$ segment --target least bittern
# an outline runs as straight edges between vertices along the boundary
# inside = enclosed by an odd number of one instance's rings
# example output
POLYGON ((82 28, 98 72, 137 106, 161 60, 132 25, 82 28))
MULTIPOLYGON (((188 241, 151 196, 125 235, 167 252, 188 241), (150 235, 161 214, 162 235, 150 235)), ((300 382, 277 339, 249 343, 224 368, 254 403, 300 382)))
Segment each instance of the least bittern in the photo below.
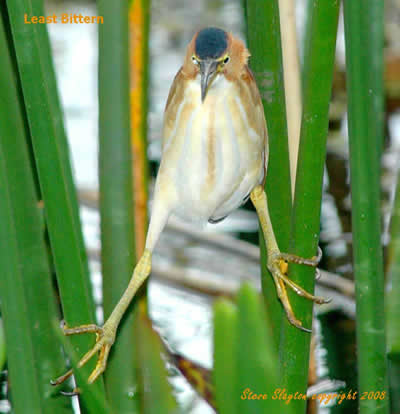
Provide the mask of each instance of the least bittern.
MULTIPOLYGON (((80 361, 78 366, 82 366, 97 353, 100 353, 96 367, 87 381, 92 384, 105 369, 109 352, 114 342, 120 320, 137 291, 150 274, 152 253, 170 215, 175 214, 187 220, 202 224, 219 222, 250 197, 256 209, 266 242, 268 259, 267 264, 276 286, 277 294, 283 305, 289 321, 298 328, 306 330, 295 316, 287 295, 286 284, 299 295, 318 303, 325 303, 324 299, 310 294, 290 280, 285 273, 285 262, 293 262, 313 266, 317 265, 319 258, 305 259, 280 252, 274 234, 268 210, 266 195, 264 191, 268 159, 268 135, 261 98, 254 78, 247 64, 250 55, 243 42, 231 34, 216 28, 207 28, 196 33, 188 46, 185 59, 173 82, 165 108, 161 165, 157 176, 152 213, 147 236, 145 251, 136 266, 129 284, 119 302, 102 327, 88 325, 72 328, 64 327, 64 334, 69 335, 85 333, 96 333, 97 339, 95 345, 80 361)), ((71 375, 70 371, 52 383, 59 384, 71 375)))

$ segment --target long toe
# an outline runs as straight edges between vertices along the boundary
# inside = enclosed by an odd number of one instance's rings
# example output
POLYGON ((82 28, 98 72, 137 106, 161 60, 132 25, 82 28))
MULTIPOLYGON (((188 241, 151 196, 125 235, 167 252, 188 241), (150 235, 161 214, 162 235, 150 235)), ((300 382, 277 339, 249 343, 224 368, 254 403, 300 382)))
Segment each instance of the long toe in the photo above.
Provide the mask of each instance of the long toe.
POLYGON ((50 380, 50 384, 53 386, 56 386, 61 384, 67 380, 68 378, 72 376, 73 372, 72 370, 68 370, 66 373, 60 376, 54 380, 50 380))
POLYGON ((322 257, 322 251, 318 246, 318 251, 317 256, 311 257, 313 258, 304 258, 295 254, 285 253, 280 252, 276 254, 276 258, 279 259, 292 263, 305 265, 307 266, 316 267, 319 263, 322 257))
MULTIPOLYGON (((65 335, 71 335, 87 333, 96 333, 96 344, 82 357, 78 363, 78 368, 83 366, 95 355, 99 353, 98 361, 95 368, 89 377, 88 382, 92 383, 103 373, 106 368, 108 356, 112 345, 115 339, 115 329, 110 329, 110 324, 100 327, 94 324, 91 324, 70 328, 63 324, 62 328, 65 335)), ((71 369, 69 371, 55 380, 51 381, 51 385, 60 385, 74 373, 71 369)))
POLYGON ((108 356, 111 348, 111 344, 106 344, 102 346, 98 360, 95 368, 91 374, 88 379, 88 383, 90 384, 94 382, 105 370, 107 365, 108 356))

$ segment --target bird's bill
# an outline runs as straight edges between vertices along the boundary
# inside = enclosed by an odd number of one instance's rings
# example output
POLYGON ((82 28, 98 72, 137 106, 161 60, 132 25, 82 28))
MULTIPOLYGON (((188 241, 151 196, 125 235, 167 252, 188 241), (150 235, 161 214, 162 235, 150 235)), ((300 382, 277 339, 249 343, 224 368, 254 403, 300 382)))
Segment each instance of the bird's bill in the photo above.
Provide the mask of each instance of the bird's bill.
POLYGON ((211 80, 212 80, 213 76, 216 72, 218 64, 218 61, 212 60, 205 60, 200 62, 201 87, 201 96, 202 102, 203 102, 206 96, 207 90, 211 80))

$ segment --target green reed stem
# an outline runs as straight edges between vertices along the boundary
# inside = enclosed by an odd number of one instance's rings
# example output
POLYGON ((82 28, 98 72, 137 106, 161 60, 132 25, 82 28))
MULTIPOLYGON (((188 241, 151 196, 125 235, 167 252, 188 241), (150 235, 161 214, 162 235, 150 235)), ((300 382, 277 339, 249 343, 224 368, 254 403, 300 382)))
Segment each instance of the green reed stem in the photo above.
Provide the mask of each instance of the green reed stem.
MULTIPOLYGON (((34 414, 39 414, 43 412, 44 408, 43 396, 40 383, 37 379, 39 375, 35 361, 32 327, 25 292, 19 247, 17 238, 16 219, 13 214, 13 205, 10 186, 8 183, 6 159, 3 144, 0 148, 0 194, 2 201, 0 205, 0 219, 2 223, 2 228, 0 234, 1 247, 0 252, 0 262, 2 266, 1 287, 1 295, 2 307, 8 351, 9 374, 13 382, 13 400, 15 399, 14 409, 16 413, 30 412, 34 414)), ((0 132, 1 141, 5 132, 2 127, 0 132)))
MULTIPOLYGON (((309 42, 306 46, 304 75, 303 109, 294 201, 290 252, 303 257, 311 257, 316 255, 319 237, 322 188, 329 117, 328 113, 333 73, 339 6, 339 0, 319 0, 313 2, 309 11, 310 26, 309 42)), ((286 388, 289 393, 306 392, 308 376, 309 352, 311 335, 294 327, 285 319, 282 326, 281 334, 280 355, 282 363, 282 388, 286 388)), ((315 269, 300 265, 289 265, 289 277, 310 292, 314 291, 315 277, 315 269)), ((289 289, 289 298, 297 318, 301 320, 304 326, 309 328, 312 323, 312 302, 300 297, 289 289)), ((292 403, 298 413, 305 412, 307 401, 297 400, 292 403)))
MULTIPOLYGON (((277 0, 261 2, 254 0, 247 0, 246 9, 247 13, 248 41, 251 54, 250 65, 254 73, 261 95, 268 127, 269 145, 269 159, 266 186, 270 213, 274 231, 281 251, 287 251, 289 239, 291 210, 292 203, 291 194, 289 155, 282 59, 279 12, 277 0)), ((277 298, 275 286, 266 265, 266 255, 265 242, 260 231, 261 264, 262 268, 262 289, 273 328, 274 333, 279 332, 279 328, 283 314, 281 305, 277 298)), ((279 343, 279 335, 275 334, 277 348, 279 343)))
POLYGON ((215 303, 214 310, 214 358, 213 381, 215 386, 216 402, 219 412, 223 413, 238 414, 236 399, 231 396, 237 396, 237 380, 238 376, 237 357, 238 353, 236 348, 238 335, 237 331, 238 317, 238 311, 236 306, 226 300, 222 299, 215 303))
POLYGON ((159 337, 152 327, 151 321, 145 313, 140 313, 136 321, 135 329, 137 339, 136 356, 138 363, 138 378, 141 407, 141 412, 148 414, 171 413, 178 413, 179 411, 169 383, 167 379, 167 373, 163 359, 161 357, 162 349, 162 345, 159 337))
POLYGON ((64 364, 61 349, 54 346, 56 338, 52 323, 57 314, 44 235, 42 212, 37 201, 32 168, 28 153, 26 129, 16 79, 15 67, 11 61, 14 54, 13 45, 10 37, 7 13, 5 7, 0 5, 0 53, 2 57, 2 64, 0 70, 0 87, 2 94, 0 101, 0 197, 2 201, 0 211, 0 244, 0 262, 2 270, 0 277, 0 295, 5 332, 5 341, 7 345, 8 368, 12 385, 11 403, 15 413, 66 413, 72 411, 71 402, 62 398, 57 398, 56 390, 52 389, 49 379, 58 375, 64 364))
MULTIPOLYGON (((94 322, 94 309, 86 255, 80 223, 76 193, 73 182, 67 142, 63 125, 63 118, 57 92, 57 88, 46 25, 40 24, 26 24, 23 17, 25 13, 29 15, 44 15, 42 0, 8 0, 7 4, 24 99, 41 191, 44 203, 46 220, 65 320, 71 326, 94 322)), ((71 341, 79 355, 86 352, 92 344, 93 339, 85 335, 71 337, 71 341)), ((91 361, 83 369, 86 378, 94 367, 95 361, 91 361)), ((101 380, 93 386, 101 388, 101 380)), ((82 395, 81 400, 85 406, 85 395, 82 395)))
MULTIPOLYGON (((380 156, 383 138, 383 2, 376 0, 367 0, 363 2, 344 2, 348 100, 348 119, 349 133, 354 259, 354 269, 356 284, 358 363, 359 393, 374 391, 387 391, 387 363, 386 354, 383 293, 384 287, 380 216, 380 156)), ((366 399, 359 402, 360 413, 387 413, 389 408, 389 397, 382 399, 366 399)))
MULTIPOLYGON (((129 69, 128 22, 129 2, 121 0, 112 2, 101 0, 98 4, 98 13, 104 17, 104 24, 99 27, 99 165, 102 261, 104 315, 106 319, 114 308, 128 284, 131 277, 135 261, 134 223, 133 218, 133 194, 131 145, 130 141, 129 96, 129 69)), ((135 315, 129 310, 121 322, 106 372, 106 387, 110 402, 116 412, 138 412, 137 402, 130 397, 136 387, 134 356, 135 348, 133 324, 135 315)))

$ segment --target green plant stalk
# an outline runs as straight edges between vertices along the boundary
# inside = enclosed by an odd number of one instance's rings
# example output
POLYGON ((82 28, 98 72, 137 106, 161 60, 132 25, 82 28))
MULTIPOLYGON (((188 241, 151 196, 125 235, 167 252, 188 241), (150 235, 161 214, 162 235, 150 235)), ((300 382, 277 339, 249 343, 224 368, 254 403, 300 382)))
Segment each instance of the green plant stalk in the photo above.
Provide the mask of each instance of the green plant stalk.
POLYGON ((138 372, 139 391, 140 395, 141 408, 140 412, 148 414, 171 413, 177 413, 179 411, 170 386, 167 379, 167 373, 164 362, 161 358, 162 346, 160 339, 152 327, 151 321, 145 313, 140 313, 136 321, 135 329, 137 340, 136 353, 138 372))
MULTIPOLYGON (((384 41, 383 28, 383 2, 376 0, 367 0, 363 2, 344 2, 345 37, 346 47, 348 106, 348 117, 350 156, 354 266, 356 289, 356 302, 357 316, 356 320, 358 352, 357 351, 359 393, 373 391, 388 391, 384 312, 384 287, 380 216, 380 154, 383 138, 383 45, 384 41)), ((363 414, 368 413, 389 413, 389 397, 382 400, 359 400, 359 412, 363 414)))
MULTIPOLYGON (((94 322, 94 309, 87 262, 80 223, 76 193, 73 182, 68 149, 63 123, 62 114, 57 93, 57 89, 46 26, 38 24, 25 24, 23 17, 25 13, 29 15, 44 15, 42 0, 14 0, 7 3, 21 83, 37 169, 44 203, 46 220, 65 320, 71 326, 94 322)), ((82 355, 92 346, 93 338, 85 335, 71 337, 71 341, 77 353, 82 355)), ((93 368, 95 361, 90 361, 83 369, 84 376, 88 376, 93 368)), ((101 390, 101 380, 93 386, 101 390)), ((85 408, 85 396, 82 394, 81 400, 85 408)))
POLYGON ((247 4, 247 0, 240 0, 240 4, 242 11, 243 15, 242 24, 242 31, 247 34, 246 35, 246 36, 248 40, 248 25, 247 4))
POLYGON ((276 394, 276 389, 280 387, 278 379, 279 362, 274 343, 271 326, 268 320, 263 304, 254 288, 248 284, 244 284, 239 291, 237 301, 238 307, 237 339, 235 348, 237 353, 237 390, 232 397, 237 403, 237 413, 256 414, 262 413, 277 414, 284 412, 288 414, 292 413, 292 409, 284 401, 274 398, 276 394), (267 395, 267 399, 250 399, 250 392, 259 395, 267 395))
POLYGON ((312 6, 313 0, 306 0, 304 3, 304 7, 306 11, 305 15, 303 32, 301 38, 299 38, 299 47, 302 43, 303 48, 299 48, 299 54, 301 70, 301 83, 302 81, 301 89, 303 92, 304 88, 304 83, 305 75, 304 70, 305 70, 304 66, 305 60, 306 49, 304 46, 310 44, 311 41, 310 36, 312 35, 310 27, 312 22, 311 15, 310 11, 312 10, 312 6))
MULTIPOLYGON (((98 4, 98 13, 104 17, 104 24, 99 26, 99 168, 103 288, 104 319, 109 316, 126 288, 131 277, 135 261, 134 253, 135 249, 134 234, 132 164, 130 135, 129 76, 128 19, 129 3, 122 0, 112 2, 101 0, 98 4)), ((137 402, 130 397, 136 388, 134 355, 135 351, 134 332, 134 314, 131 307, 124 317, 118 330, 116 341, 112 349, 105 376, 107 393, 111 405, 116 412, 138 412, 137 402)))
POLYGON ((0 235, 1 250, 0 259, 2 270, 0 281, 0 291, 5 331, 5 339, 8 350, 8 366, 12 383, 12 405, 16 413, 28 412, 37 413, 71 412, 72 408, 70 401, 55 397, 55 392, 50 387, 49 378, 56 375, 63 366, 63 359, 60 347, 54 347, 55 333, 52 328, 52 319, 56 313, 56 309, 48 263, 42 223, 36 197, 30 162, 27 150, 24 126, 16 83, 16 78, 9 50, 14 46, 7 41, 4 20, 8 19, 4 5, 0 5, 0 51, 2 58, 0 85, 2 96, 0 103, 1 120, 0 125, 0 193, 2 207, 0 211, 1 228, 0 235))
POLYGON ((220 413, 225 413, 234 414, 238 413, 236 401, 238 371, 237 370, 237 352, 236 347, 238 335, 237 331, 238 317, 238 311, 236 306, 226 300, 222 299, 215 303, 214 310, 214 359, 213 380, 217 407, 220 413))
MULTIPOLYGON (((88 414, 113 414, 114 412, 109 405, 105 399, 103 394, 96 388, 92 387, 92 384, 87 383, 87 378, 83 374, 82 370, 77 368, 78 363, 81 356, 76 353, 66 337, 62 333, 59 329, 56 333, 60 342, 63 344, 64 348, 70 359, 72 368, 74 370, 75 374, 74 374, 76 381, 80 384, 79 388, 81 394, 85 394, 86 398, 89 403, 87 406, 89 406, 88 414)), ((57 324, 54 324, 54 329, 57 329, 57 324)), ((71 414, 74 412, 70 410, 71 414)))
MULTIPOLYGON (((303 109, 294 201, 292 219, 292 227, 290 252, 303 257, 311 257, 316 255, 319 237, 322 188, 329 118, 328 113, 333 73, 339 8, 339 0, 318 0, 311 4, 309 29, 311 33, 307 38, 311 41, 306 45, 304 74, 303 109)), ((309 352, 311 335, 296 328, 285 319, 282 325, 280 347, 282 388, 286 388, 289 393, 306 392, 308 376, 309 352)), ((301 265, 289 265, 289 277, 311 294, 314 290, 315 278, 315 269, 301 265)), ((296 316, 308 329, 312 323, 312 302, 300 297, 288 288, 288 294, 296 316)), ((291 402, 298 413, 305 412, 307 401, 298 400, 291 402)))
POLYGON ((388 247, 387 262, 387 276, 385 294, 385 310, 386 322, 387 344, 387 350, 389 362, 389 377, 391 409, 392 412, 400 412, 400 333, 398 327, 398 322, 400 318, 400 169, 398 174, 396 194, 393 209, 390 226, 390 233, 391 239, 388 247))
POLYGON ((7 359, 7 353, 5 335, 4 327, 3 318, 0 318, 0 371, 2 371, 7 359))
MULTIPOLYGON (((261 95, 268 127, 269 153, 269 159, 266 186, 270 214, 276 238, 281 251, 287 251, 289 245, 290 221, 292 205, 287 125, 283 73, 278 0, 273 0, 262 2, 255 0, 247 0, 246 9, 247 13, 248 41, 251 54, 250 65, 254 73, 261 95)), ((266 250, 262 232, 260 232, 261 263, 262 269, 262 288, 272 325, 277 347, 279 343, 279 328, 283 314, 281 305, 277 298, 275 285, 266 265, 266 250)))
MULTIPOLYGON (((37 379, 38 375, 34 352, 31 321, 28 316, 29 312, 26 301, 20 255, 17 239, 17 233, 10 188, 8 184, 7 169, 3 144, 0 148, 0 194, 2 201, 0 205, 0 219, 2 223, 2 228, 0 232, 0 262, 2 266, 1 287, 1 297, 8 352, 9 373, 13 383, 13 390, 14 412, 19 413, 29 412, 33 414, 39 414, 43 412, 44 408, 43 396, 40 383, 37 379)), ((4 135, 4 131, 0 131, 0 140, 4 135)))

